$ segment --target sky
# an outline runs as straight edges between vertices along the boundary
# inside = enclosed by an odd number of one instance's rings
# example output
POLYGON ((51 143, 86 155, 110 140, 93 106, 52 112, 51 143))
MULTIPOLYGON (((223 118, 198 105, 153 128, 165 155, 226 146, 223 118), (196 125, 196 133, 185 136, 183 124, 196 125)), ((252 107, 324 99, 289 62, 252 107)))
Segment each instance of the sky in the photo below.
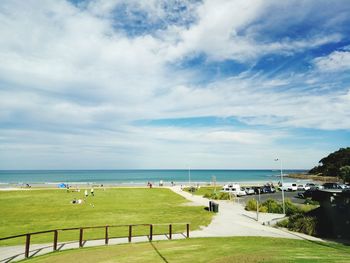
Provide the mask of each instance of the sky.
POLYGON ((263 169, 278 168, 280 164, 273 160, 278 157, 286 168, 308 169, 318 164, 319 160, 334 151, 350 145, 350 0, 325 1, 321 0, 210 0, 143 1, 127 0, 75 0, 70 1, 0 0, 0 169, 170 169, 177 168, 208 169, 263 169))

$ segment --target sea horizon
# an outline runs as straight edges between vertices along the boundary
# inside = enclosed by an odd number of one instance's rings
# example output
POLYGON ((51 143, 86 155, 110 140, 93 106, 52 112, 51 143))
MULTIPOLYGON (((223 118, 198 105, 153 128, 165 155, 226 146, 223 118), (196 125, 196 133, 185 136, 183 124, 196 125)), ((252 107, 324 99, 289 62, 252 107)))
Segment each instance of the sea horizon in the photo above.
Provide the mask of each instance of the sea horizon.
MULTIPOLYGON (((147 182, 157 183, 161 181, 165 183, 174 182, 179 183, 183 182, 204 183, 212 182, 215 178, 215 182, 237 182, 278 181, 281 173, 280 169, 80 169, 68 169, 36 170, 0 170, 0 184, 55 184, 59 183, 82 184, 143 184, 147 182)), ((283 175, 300 172, 306 172, 306 169, 283 169, 283 175)))

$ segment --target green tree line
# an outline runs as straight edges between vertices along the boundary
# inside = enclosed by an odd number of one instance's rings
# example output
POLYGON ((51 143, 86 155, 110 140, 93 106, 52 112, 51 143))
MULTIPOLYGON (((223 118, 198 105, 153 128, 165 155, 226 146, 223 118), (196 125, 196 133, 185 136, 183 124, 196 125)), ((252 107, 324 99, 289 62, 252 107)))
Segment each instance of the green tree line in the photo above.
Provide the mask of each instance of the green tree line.
POLYGON ((340 177, 345 181, 349 182, 350 180, 350 147, 346 147, 348 148, 340 148, 339 150, 332 153, 325 157, 319 161, 319 165, 311 169, 308 173, 311 174, 319 175, 336 177, 340 177))

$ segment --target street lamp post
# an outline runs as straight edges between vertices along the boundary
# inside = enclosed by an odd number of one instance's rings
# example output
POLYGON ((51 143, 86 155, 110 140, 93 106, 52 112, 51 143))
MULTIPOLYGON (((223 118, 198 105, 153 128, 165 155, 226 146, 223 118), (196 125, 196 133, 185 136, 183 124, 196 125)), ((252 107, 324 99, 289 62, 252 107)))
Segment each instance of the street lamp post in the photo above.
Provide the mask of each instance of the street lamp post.
POLYGON ((280 170, 281 182, 282 198, 283 214, 285 214, 285 208, 284 193, 283 178, 282 162, 282 160, 278 158, 276 158, 275 161, 280 161, 280 170))

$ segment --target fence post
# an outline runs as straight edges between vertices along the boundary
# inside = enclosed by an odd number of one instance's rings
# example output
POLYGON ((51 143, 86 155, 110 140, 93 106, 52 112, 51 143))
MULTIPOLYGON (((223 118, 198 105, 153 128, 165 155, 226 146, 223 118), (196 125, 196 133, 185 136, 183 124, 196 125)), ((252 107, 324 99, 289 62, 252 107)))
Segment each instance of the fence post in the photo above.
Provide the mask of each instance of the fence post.
POLYGON ((28 258, 29 256, 30 240, 31 235, 30 234, 26 234, 26 238, 25 251, 25 258, 28 258))
POLYGON ((53 246, 53 250, 56 251, 57 249, 58 235, 58 231, 56 230, 54 230, 54 237, 53 246))
POLYGON ((154 225, 150 224, 150 235, 149 238, 151 242, 153 238, 153 226, 154 225))
POLYGON ((169 238, 171 241, 172 237, 172 226, 173 225, 169 224, 169 238))
POLYGON ((83 228, 80 228, 79 244, 79 247, 83 247, 83 228))
POLYGON ((128 242, 131 242, 132 234, 132 225, 129 225, 129 231, 128 242))
POLYGON ((106 226, 105 229, 105 245, 108 245, 108 239, 109 241, 108 234, 108 226, 106 226))
POLYGON ((187 238, 189 238, 189 233, 190 229, 189 224, 186 224, 186 226, 187 238))

